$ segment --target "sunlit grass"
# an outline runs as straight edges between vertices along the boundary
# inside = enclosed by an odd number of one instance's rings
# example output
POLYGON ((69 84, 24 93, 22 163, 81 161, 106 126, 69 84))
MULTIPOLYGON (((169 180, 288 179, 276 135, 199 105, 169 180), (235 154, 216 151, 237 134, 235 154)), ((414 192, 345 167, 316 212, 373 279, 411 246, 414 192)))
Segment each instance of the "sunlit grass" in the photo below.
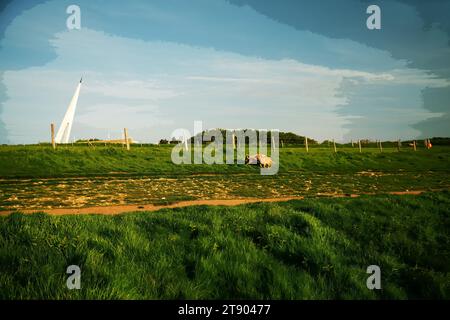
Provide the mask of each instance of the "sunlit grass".
MULTIPOLYGON (((224 174, 236 173, 258 174, 260 169, 255 166, 241 165, 236 164, 230 165, 177 165, 171 162, 172 146, 153 146, 133 147, 128 151, 121 147, 105 146, 90 147, 86 146, 58 146, 56 151, 49 146, 0 146, 0 177, 27 177, 31 178, 46 177, 109 175, 170 175, 211 173, 224 174)), ((314 146, 307 154, 304 148, 280 148, 280 173, 285 173, 298 171, 331 172, 355 172, 364 170, 385 171, 396 171, 400 170, 422 172, 427 170, 444 171, 449 171, 450 147, 436 147, 430 150, 422 148, 415 152, 408 148, 403 148, 401 152, 396 152, 396 148, 385 148, 382 154, 375 148, 365 148, 363 153, 359 153, 357 148, 346 147, 338 149, 338 153, 334 153, 332 149, 324 147, 320 148, 314 146)))
POLYGON ((352 199, 311 199, 273 204, 265 203, 228 207, 214 207, 200 206, 114 216, 49 216, 44 214, 24 215, 17 213, 0 219, 0 298, 51 299, 177 299, 182 298, 197 299, 238 298, 261 299, 363 299, 450 298, 450 196, 448 192, 426 194, 419 196, 377 196, 352 199), (366 286, 366 267, 373 264, 380 265, 382 274, 382 290, 369 291, 366 286), (73 263, 81 267, 81 290, 67 290, 65 269, 73 263))

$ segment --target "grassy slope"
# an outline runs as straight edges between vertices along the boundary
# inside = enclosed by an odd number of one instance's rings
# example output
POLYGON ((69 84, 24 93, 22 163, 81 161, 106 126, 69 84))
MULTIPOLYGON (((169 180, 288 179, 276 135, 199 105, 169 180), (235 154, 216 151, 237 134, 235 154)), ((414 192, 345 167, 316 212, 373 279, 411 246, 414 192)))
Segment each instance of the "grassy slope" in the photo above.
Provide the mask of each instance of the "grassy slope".
POLYGON ((121 147, 94 147, 68 145, 53 151, 49 146, 0 146, 0 211, 18 209, 83 205, 87 206, 170 202, 190 199, 248 197, 315 196, 319 194, 384 193, 394 191, 417 190, 445 190, 449 188, 450 174, 449 167, 450 147, 436 147, 431 150, 420 149, 416 152, 406 148, 399 153, 392 149, 385 148, 383 154, 376 149, 365 148, 361 155, 356 148, 347 148, 335 154, 328 148, 311 148, 309 154, 302 148, 284 148, 280 150, 281 169, 277 175, 263 177, 256 166, 236 165, 175 165, 170 161, 171 146, 134 146, 129 153, 121 147), (380 172, 379 174, 368 173, 369 170, 380 172), (172 181, 165 178, 177 178, 172 181))
POLYGON ((274 204, 256 204, 234 207, 197 207, 113 216, 58 216, 14 214, 0 219, 0 298, 194 298, 285 298, 289 299, 332 298, 450 298, 450 194, 445 192, 412 196, 378 196, 353 199, 315 199, 274 204), (82 272, 82 291, 65 289, 66 267, 72 264, 80 265, 82 272), (380 265, 382 274, 382 291, 371 291, 366 288, 366 267, 372 264, 380 265))
MULTIPOLYGON (((173 175, 199 173, 219 173, 223 174, 234 173, 259 173, 258 168, 239 165, 176 165, 171 162, 171 146, 133 147, 130 153, 120 147, 106 147, 102 146, 90 147, 69 146, 59 147, 55 152, 49 146, 0 146, 0 177, 50 177, 98 175, 107 175, 111 173, 154 175, 173 175)), ((354 172, 370 170, 381 171, 396 171, 400 169, 405 171, 422 172, 430 170, 448 172, 450 159, 450 147, 436 147, 431 150, 419 149, 416 153, 406 147, 399 153, 385 147, 383 154, 376 149, 364 149, 362 154, 358 153, 357 148, 346 148, 334 155, 331 149, 310 148, 310 153, 306 153, 303 148, 288 148, 280 149, 280 173, 299 170, 307 172, 314 171, 354 172)))

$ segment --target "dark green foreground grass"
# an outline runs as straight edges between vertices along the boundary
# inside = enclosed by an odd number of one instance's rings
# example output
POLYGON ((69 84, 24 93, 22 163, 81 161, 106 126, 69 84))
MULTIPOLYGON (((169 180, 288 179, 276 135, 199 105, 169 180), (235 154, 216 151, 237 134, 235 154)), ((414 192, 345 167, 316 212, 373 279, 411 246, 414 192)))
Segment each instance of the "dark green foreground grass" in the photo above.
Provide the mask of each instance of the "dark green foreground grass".
POLYGON ((39 299, 111 299, 245 298, 258 299, 359 299, 450 298, 450 193, 428 193, 420 196, 377 196, 352 199, 314 199, 273 204, 264 203, 230 207, 191 207, 146 213, 125 214, 116 216, 50 216, 43 214, 28 216, 17 213, 0 219, 0 299, 39 299), (366 267, 373 264, 381 266, 382 290, 369 291, 366 286, 366 267), (81 266, 81 290, 67 290, 65 268, 73 264, 81 266))

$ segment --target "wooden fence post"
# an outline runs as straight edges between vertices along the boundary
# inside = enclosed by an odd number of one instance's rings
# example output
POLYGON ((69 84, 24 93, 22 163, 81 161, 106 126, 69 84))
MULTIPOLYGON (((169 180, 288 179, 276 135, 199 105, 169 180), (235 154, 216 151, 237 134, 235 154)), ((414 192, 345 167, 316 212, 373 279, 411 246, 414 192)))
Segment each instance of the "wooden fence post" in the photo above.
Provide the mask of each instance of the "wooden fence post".
POLYGON ((305 144, 306 152, 309 152, 308 143, 308 139, 305 135, 305 144))
POLYGON ((361 153, 362 152, 361 141, 358 139, 359 152, 361 153))
POLYGON ((56 149, 55 136, 55 128, 53 123, 51 123, 51 143, 54 150, 56 149))
POLYGON ((416 142, 414 139, 413 144, 414 151, 416 151, 416 142))
POLYGON ((335 154, 337 151, 335 141, 333 138, 333 145, 335 154))
POLYGON ((128 132, 127 128, 124 128, 125 143, 126 145, 127 150, 130 150, 130 145, 128 137, 128 132))
POLYGON ((397 151, 400 152, 401 144, 400 138, 399 140, 398 138, 397 145, 397 151))
POLYGON ((381 139, 379 142, 379 146, 380 152, 383 152, 383 149, 381 139))

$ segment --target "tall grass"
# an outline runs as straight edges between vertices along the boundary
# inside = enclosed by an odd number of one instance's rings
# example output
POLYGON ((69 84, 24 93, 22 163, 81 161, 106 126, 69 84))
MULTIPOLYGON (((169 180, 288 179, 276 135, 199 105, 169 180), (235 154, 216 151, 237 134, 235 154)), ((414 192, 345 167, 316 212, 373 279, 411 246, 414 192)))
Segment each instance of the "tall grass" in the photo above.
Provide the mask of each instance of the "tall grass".
POLYGON ((213 207, 201 206, 113 216, 84 215, 80 216, 49 216, 45 214, 24 215, 19 213, 0 218, 0 299, 201 299, 365 299, 450 298, 450 193, 444 192, 412 196, 378 196, 353 199, 314 199, 273 204, 263 203, 229 207, 213 207), (372 290, 366 288, 366 267, 375 264, 381 267, 382 290, 372 290), (81 266, 81 290, 67 290, 66 285, 66 267, 73 264, 81 266))

